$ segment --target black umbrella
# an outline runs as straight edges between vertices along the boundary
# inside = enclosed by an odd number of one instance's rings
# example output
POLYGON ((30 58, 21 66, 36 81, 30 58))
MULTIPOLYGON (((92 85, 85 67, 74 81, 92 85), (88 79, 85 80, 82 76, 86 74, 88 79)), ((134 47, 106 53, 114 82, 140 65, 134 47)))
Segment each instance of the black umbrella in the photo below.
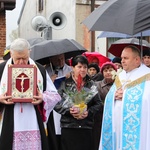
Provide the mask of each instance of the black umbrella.
POLYGON ((30 55, 32 59, 38 62, 43 65, 49 63, 49 58, 50 56, 54 56, 59 54, 63 54, 63 53, 65 54, 65 58, 68 59, 77 55, 81 54, 86 51, 87 51, 84 47, 74 40, 72 39, 63 39, 59 40, 48 40, 35 45, 31 47, 31 53, 30 55))
MULTIPOLYGON (((105 38, 103 37, 110 38, 131 38, 136 37, 134 38, 141 37, 141 33, 136 34, 131 36, 132 35, 124 34, 125 33, 112 32, 102 31, 97 38, 105 38)), ((150 36, 150 30, 145 30, 147 31, 143 31, 142 34, 143 37, 150 36)))
POLYGON ((146 30, 150 29, 150 0, 110 0, 106 2, 93 11, 83 22, 88 28, 89 30, 96 31, 107 31, 114 32, 125 33, 131 35, 133 35, 146 30))
MULTIPOLYGON (((30 46, 32 46, 41 42, 46 41, 45 39, 41 38, 31 38, 27 40, 29 42, 30 46)), ((4 54, 3 58, 4 60, 8 60, 10 57, 10 46, 11 45, 7 46, 5 52, 4 50, 4 54)))
MULTIPOLYGON (((116 56, 120 57, 122 52, 125 47, 129 45, 133 45, 139 48, 141 47, 140 42, 139 44, 139 39, 135 38, 131 38, 127 39, 121 39, 116 41, 112 44, 111 45, 109 49, 108 48, 108 52, 109 52, 115 56, 116 56)), ((142 40, 142 42, 143 50, 148 49, 150 49, 150 45, 146 40, 142 40)))
POLYGON ((44 38, 31 38, 27 40, 30 44, 30 46, 32 46, 41 42, 46 41, 44 38))

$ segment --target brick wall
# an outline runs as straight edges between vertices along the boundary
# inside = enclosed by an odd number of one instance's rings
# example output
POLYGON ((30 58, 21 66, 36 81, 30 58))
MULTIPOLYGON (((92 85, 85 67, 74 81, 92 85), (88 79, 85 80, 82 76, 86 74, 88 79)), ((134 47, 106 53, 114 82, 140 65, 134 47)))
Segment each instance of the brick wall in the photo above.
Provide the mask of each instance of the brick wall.
POLYGON ((6 11, 0 13, 0 57, 3 57, 5 46, 6 48, 6 23, 5 12, 6 11))

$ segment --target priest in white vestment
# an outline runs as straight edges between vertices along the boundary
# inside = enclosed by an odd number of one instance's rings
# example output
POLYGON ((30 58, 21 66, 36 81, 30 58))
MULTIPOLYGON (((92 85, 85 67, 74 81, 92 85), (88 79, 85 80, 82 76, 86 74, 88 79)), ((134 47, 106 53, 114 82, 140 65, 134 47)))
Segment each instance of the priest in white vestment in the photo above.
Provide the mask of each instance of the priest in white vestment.
POLYGON ((133 46, 128 46, 124 48, 121 55, 123 70, 116 78, 114 83, 106 97, 104 109, 103 120, 102 130, 100 143, 99 150, 150 150, 150 68, 146 67, 145 65, 141 63, 141 55, 139 49, 133 46))
MULTIPOLYGON (((49 132, 49 128, 47 128, 47 123, 49 116, 50 112, 51 112, 55 105, 61 98, 58 93, 51 80, 45 70, 43 66, 35 62, 29 57, 30 53, 30 45, 27 40, 19 38, 15 40, 11 43, 10 50, 11 58, 6 62, 0 64, 0 150, 50 150, 51 145, 49 143, 49 139, 50 135, 49 132), (11 74, 8 74, 8 66, 13 64, 18 65, 24 65, 28 66, 29 64, 36 66, 37 70, 37 85, 35 90, 37 90, 37 95, 33 95, 33 102, 22 102, 22 97, 18 95, 19 102, 12 102, 12 96, 7 94, 8 90, 8 76, 11 74)), ((22 78, 21 87, 23 89, 24 82, 22 78)), ((17 75, 17 70, 16 73, 17 75)))

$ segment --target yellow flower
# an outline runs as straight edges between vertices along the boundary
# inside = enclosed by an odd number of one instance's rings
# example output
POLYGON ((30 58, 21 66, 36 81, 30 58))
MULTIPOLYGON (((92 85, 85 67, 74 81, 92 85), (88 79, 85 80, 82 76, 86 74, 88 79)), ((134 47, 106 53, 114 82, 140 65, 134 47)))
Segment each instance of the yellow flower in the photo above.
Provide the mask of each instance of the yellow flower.
POLYGON ((75 108, 76 106, 79 110, 80 114, 84 113, 87 109, 87 105, 85 103, 81 103, 77 105, 74 105, 75 108))
POLYGON ((79 92, 77 89, 75 85, 74 84, 72 85, 67 90, 66 88, 64 94, 63 92, 63 97, 65 100, 62 105, 63 108, 62 109, 70 108, 72 107, 76 110, 80 112, 79 116, 80 114, 81 116, 83 112, 84 113, 87 109, 87 105, 98 92, 96 85, 92 85, 90 88, 82 87, 82 88, 79 92))

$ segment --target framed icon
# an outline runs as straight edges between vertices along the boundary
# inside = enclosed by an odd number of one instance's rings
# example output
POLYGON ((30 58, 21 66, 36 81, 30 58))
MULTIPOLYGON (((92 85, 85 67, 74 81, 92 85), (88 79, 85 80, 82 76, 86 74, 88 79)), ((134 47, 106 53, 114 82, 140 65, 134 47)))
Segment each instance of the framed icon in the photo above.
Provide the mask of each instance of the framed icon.
POLYGON ((12 101, 15 102, 32 102, 33 100, 33 96, 37 94, 37 69, 35 65, 13 65, 13 64, 8 66, 8 88, 7 95, 13 96, 12 97, 12 101))

